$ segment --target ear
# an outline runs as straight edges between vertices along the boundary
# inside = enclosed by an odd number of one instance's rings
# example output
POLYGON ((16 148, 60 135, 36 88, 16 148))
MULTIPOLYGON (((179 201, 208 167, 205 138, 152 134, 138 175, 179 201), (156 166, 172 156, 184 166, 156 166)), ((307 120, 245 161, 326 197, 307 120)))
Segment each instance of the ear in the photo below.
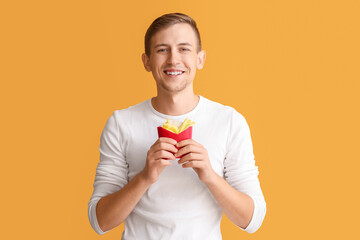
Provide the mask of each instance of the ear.
POLYGON ((150 61, 149 57, 144 53, 142 55, 142 59, 144 66, 146 70, 146 71, 151 72, 151 68, 149 63, 150 61))
POLYGON ((206 58, 206 54, 205 50, 201 50, 197 55, 197 69, 199 69, 199 70, 203 68, 206 58))

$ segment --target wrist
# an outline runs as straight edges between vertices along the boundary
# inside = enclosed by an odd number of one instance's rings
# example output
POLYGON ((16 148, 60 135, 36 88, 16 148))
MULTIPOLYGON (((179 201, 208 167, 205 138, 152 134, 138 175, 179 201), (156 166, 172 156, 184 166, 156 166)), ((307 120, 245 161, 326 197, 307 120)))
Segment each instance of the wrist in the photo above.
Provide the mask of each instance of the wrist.
POLYGON ((153 182, 150 180, 145 170, 145 169, 143 170, 137 175, 139 180, 141 184, 147 186, 147 187, 151 186, 153 182))
POLYGON ((218 183, 218 178, 221 176, 218 176, 214 170, 211 170, 207 177, 202 181, 208 186, 208 187, 215 184, 217 181, 218 183))

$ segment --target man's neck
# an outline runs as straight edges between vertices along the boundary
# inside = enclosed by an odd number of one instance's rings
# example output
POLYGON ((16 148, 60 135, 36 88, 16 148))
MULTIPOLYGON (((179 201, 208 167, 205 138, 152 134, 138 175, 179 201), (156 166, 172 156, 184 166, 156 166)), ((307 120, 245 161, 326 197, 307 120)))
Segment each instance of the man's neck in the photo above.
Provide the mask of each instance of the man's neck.
POLYGON ((151 99, 152 106, 153 106, 155 110, 163 114, 167 115, 176 116, 185 114, 191 111, 196 107, 198 103, 200 98, 199 96, 192 93, 190 94, 166 95, 158 95, 158 96, 151 99))

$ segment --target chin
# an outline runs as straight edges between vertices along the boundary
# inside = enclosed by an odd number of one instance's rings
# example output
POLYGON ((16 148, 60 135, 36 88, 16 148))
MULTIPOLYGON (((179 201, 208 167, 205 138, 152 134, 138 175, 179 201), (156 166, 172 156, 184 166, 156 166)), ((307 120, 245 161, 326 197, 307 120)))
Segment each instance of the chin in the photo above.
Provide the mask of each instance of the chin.
POLYGON ((169 87, 170 86, 162 85, 161 88, 168 92, 173 92, 173 93, 182 91, 187 87, 185 86, 169 87))

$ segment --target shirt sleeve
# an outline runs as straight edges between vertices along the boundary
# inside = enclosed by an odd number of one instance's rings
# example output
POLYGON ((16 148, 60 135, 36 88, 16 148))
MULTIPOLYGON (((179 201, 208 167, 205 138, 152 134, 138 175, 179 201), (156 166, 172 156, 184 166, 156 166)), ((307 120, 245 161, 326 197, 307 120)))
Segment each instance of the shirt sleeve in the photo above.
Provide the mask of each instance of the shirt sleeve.
POLYGON ((260 185, 258 177, 258 168, 255 164, 252 142, 249 127, 244 117, 239 113, 233 109, 229 136, 227 145, 228 147, 226 156, 224 162, 224 172, 225 178, 230 185, 237 190, 250 196, 254 203, 254 210, 252 218, 248 226, 244 229, 240 227, 241 229, 250 233, 254 233, 260 228, 266 213, 266 204, 260 185))
POLYGON ((116 110, 113 115, 108 119, 101 135, 99 151, 100 149, 100 160, 97 166, 95 180, 93 186, 94 188, 93 193, 88 204, 88 215, 90 223, 95 232, 101 235, 106 234, 101 229, 98 224, 96 213, 96 206, 99 200, 103 197, 111 194, 119 190, 128 183, 128 165, 125 158, 124 143, 125 128, 120 129, 116 118, 116 110))

